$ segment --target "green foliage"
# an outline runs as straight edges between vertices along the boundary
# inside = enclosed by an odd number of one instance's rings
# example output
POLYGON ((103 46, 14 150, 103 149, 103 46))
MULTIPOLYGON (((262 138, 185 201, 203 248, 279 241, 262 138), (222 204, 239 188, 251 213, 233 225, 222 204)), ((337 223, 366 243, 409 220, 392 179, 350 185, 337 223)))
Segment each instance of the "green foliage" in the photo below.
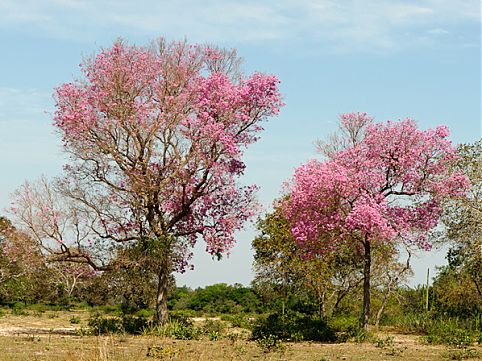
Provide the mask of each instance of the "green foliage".
POLYGON ((145 318, 141 316, 124 315, 121 317, 122 325, 122 331, 129 334, 141 334, 144 329, 148 326, 148 320, 145 318))
POLYGON ((18 316, 25 316, 29 314, 27 310, 26 311, 26 307, 25 303, 20 302, 16 302, 12 307, 12 314, 18 316))
POLYGON ((168 301, 168 305, 172 310, 189 309, 200 313, 213 315, 224 314, 251 313, 259 312, 262 308, 262 303, 260 297, 255 293, 253 289, 237 284, 232 286, 221 283, 197 289, 193 291, 185 287, 177 288, 170 297, 168 301))
POLYGON ((398 318, 394 325, 402 332, 409 332, 423 335, 423 340, 428 343, 433 344, 443 344, 455 347, 467 347, 477 342, 480 343, 482 340, 482 315, 471 317, 463 318, 443 316, 438 316, 434 313, 409 313, 402 317, 398 318))
POLYGON ((178 318, 186 319, 190 318, 195 317, 198 315, 198 312, 188 309, 180 309, 178 310, 174 310, 170 311, 170 318, 173 319, 180 319, 178 318))
POLYGON ((169 323, 170 329, 169 333, 168 333, 170 337, 177 339, 184 340, 190 340, 198 338, 199 332, 192 324, 181 322, 174 320, 169 323))
POLYGON ((119 305, 106 304, 106 305, 97 306, 96 308, 99 312, 108 313, 118 314, 122 314, 121 307, 120 309, 119 305))
POLYGON ((445 227, 444 240, 449 240, 452 244, 447 257, 449 264, 442 271, 434 284, 434 288, 437 294, 437 300, 443 311, 455 316, 463 317, 468 314, 482 313, 482 231, 481 227, 482 221, 482 139, 472 144, 460 145, 457 151, 459 158, 453 169, 463 173, 468 177, 471 186, 466 196, 448 200, 443 206, 443 220, 445 227))
MULTIPOLYGON (((455 317, 465 317, 469 315, 473 315, 482 314, 482 296, 479 295, 474 285, 473 277, 462 268, 457 268, 449 264, 449 266, 441 267, 432 287, 433 295, 432 307, 439 315, 447 315, 455 317)), ((479 270, 482 274, 482 266, 479 270)))
POLYGON ((270 334, 268 335, 264 335, 261 337, 256 339, 256 342, 259 347, 263 350, 263 352, 267 353, 275 351, 283 352, 286 348, 283 342, 279 337, 275 335, 270 334))
POLYGON ((222 315, 220 320, 227 321, 232 325, 230 326, 234 327, 248 329, 250 329, 251 325, 250 321, 249 321, 247 316, 244 314, 240 313, 239 314, 229 315, 231 314, 222 315))
POLYGON ((88 326, 91 334, 97 335, 118 333, 141 334, 144 329, 148 327, 148 321, 143 317, 138 317, 130 315, 122 315, 121 317, 113 316, 106 316, 99 312, 94 312, 88 320, 88 326))
POLYGON ((224 333, 225 329, 225 325, 222 321, 208 319, 208 320, 204 321, 202 325, 201 330, 203 334, 211 336, 211 335, 215 335, 216 339, 221 337, 224 333))
POLYGON ((455 349, 449 350, 447 354, 447 358, 450 360, 456 360, 475 359, 479 359, 481 355, 476 349, 472 348, 464 348, 460 349, 455 349))
POLYGON ((350 339, 362 339, 364 336, 364 331, 361 327, 359 317, 352 315, 347 314, 343 314, 332 317, 328 321, 328 327, 335 333, 337 342, 338 341, 344 342, 350 339))
POLYGON ((155 315, 155 310, 153 309, 140 309, 142 310, 138 310, 135 314, 135 316, 142 318, 150 319, 151 318, 155 315))
MULTIPOLYGON (((281 310, 285 308, 295 310, 294 305, 297 311, 312 314, 319 311, 321 317, 326 316, 325 308, 330 308, 329 314, 336 301, 327 299, 324 295, 337 293, 331 292, 333 288, 332 280, 335 275, 336 263, 344 257, 328 253, 324 254, 323 257, 315 257, 308 259, 301 257, 302 253, 291 233, 290 226, 281 213, 280 209, 276 208, 274 212, 268 214, 258 222, 259 235, 253 240, 252 245, 255 251, 255 260, 254 264, 256 275, 253 282, 254 286, 262 295, 265 302, 271 305, 271 309, 281 310)), ((355 257, 349 257, 352 261, 355 257)))
POLYGON ((448 318, 444 319, 437 319, 430 324, 427 331, 427 335, 423 337, 424 341, 431 344, 444 344, 455 347, 462 348, 470 346, 476 342, 480 341, 482 334, 482 329, 473 328, 456 318, 448 318))
POLYGON ((122 323, 120 319, 116 317, 107 317, 98 312, 97 312, 90 316, 88 322, 88 326, 91 334, 98 335, 118 333, 122 332, 122 323))
POLYGON ((81 320, 80 318, 76 316, 72 316, 69 320, 71 324, 78 324, 82 321, 81 320))
POLYGON ((380 348, 393 347, 394 345, 394 337, 392 336, 388 336, 384 338, 376 338, 375 343, 374 341, 375 346, 380 348))
POLYGON ((335 341, 336 337, 334 332, 327 324, 324 320, 293 312, 290 312, 284 315, 276 314, 271 314, 266 317, 259 317, 253 326, 252 333, 253 340, 263 339, 272 336, 280 340, 298 342, 303 340, 318 341, 335 341))
POLYGON ((185 320, 172 319, 166 323, 162 325, 151 325, 143 329, 142 334, 145 335, 149 335, 174 338, 174 339, 187 340, 198 339, 201 334, 200 330, 195 327, 191 321, 185 320))
POLYGON ((374 345, 379 348, 385 350, 387 355, 392 356, 397 356, 402 354, 407 348, 407 346, 403 346, 401 347, 396 345, 394 341, 394 337, 392 336, 387 336, 383 338, 375 337, 374 338, 374 345))

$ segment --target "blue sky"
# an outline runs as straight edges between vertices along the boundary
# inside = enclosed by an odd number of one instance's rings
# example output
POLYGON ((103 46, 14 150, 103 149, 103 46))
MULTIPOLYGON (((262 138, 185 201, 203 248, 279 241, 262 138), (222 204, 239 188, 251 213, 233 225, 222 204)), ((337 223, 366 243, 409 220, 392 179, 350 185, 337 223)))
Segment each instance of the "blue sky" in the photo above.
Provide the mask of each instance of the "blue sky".
MULTIPOLYGON (((286 105, 280 116, 269 121, 260 141, 246 152, 247 170, 243 182, 260 184, 259 198, 267 210, 280 192, 282 183, 290 177, 295 167, 317 155, 313 144, 316 139, 324 138, 335 130, 338 115, 343 112, 364 111, 381 120, 413 117, 423 129, 446 123, 451 129, 453 142, 473 142, 481 137, 480 4, 478 0, 455 1, 451 0, 356 0, 200 1, 190 0, 178 1, 0 0, 0 39, 2 46, 0 61, 0 209, 8 207, 10 193, 26 180, 34 180, 42 174, 49 176, 58 175, 65 160, 59 139, 51 126, 52 88, 79 76, 78 63, 121 36, 134 44, 146 44, 160 36, 236 48, 245 61, 245 72, 260 71, 278 75, 286 105)), ((228 259, 218 262, 203 253, 202 243, 197 247, 194 259, 195 270, 177 277, 178 283, 195 287, 219 282, 248 284, 252 278, 252 254, 250 242, 256 232, 249 226, 238 235, 238 244, 228 259)), ((445 262, 443 251, 420 254, 414 261, 415 276, 411 283, 423 282, 427 268, 445 262)))

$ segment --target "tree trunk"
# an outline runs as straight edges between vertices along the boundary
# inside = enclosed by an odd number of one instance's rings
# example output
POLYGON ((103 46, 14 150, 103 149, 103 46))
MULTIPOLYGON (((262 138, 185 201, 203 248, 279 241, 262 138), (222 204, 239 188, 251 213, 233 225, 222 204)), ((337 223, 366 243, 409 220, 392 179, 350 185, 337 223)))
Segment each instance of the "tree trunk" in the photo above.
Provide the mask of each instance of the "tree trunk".
POLYGON ((382 301, 380 309, 378 311, 376 317, 375 326, 378 330, 379 326, 380 320, 383 314, 388 298, 392 291, 391 286, 389 286, 384 295, 382 299, 382 301))
POLYGON ((325 291, 321 291, 317 290, 317 294, 318 310, 320 319, 326 320, 327 316, 326 312, 325 299, 325 291))
POLYGON ((165 324, 168 320, 168 315, 167 302, 169 283, 169 277, 171 273, 171 269, 169 266, 169 262, 168 257, 164 257, 161 263, 158 275, 158 284, 156 302, 156 322, 160 325, 165 324))
POLYGON ((476 288, 476 290, 480 298, 482 298, 482 291, 478 281, 476 277, 472 277, 474 276, 472 274, 470 277, 474 283, 476 288))
POLYGON ((370 240, 365 236, 364 247, 364 271, 363 294, 363 308, 362 325, 365 330, 368 330, 368 326, 370 315, 371 308, 370 301, 370 286, 371 264, 371 247, 370 240))

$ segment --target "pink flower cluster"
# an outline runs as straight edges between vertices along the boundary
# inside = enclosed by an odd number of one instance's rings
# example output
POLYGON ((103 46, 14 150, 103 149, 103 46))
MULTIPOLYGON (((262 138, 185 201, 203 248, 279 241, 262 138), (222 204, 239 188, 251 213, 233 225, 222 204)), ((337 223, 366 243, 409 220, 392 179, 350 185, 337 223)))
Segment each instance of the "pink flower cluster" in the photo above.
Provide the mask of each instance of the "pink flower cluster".
POLYGON ((363 131, 363 137, 360 141, 337 152, 324 162, 313 160, 296 169, 292 182, 288 185, 288 198, 282 205, 287 219, 291 222, 293 234, 301 246, 311 253, 317 253, 336 248, 339 244, 358 238, 379 242, 391 242, 400 241, 414 243, 425 249, 430 249, 427 233, 437 225, 441 212, 439 204, 443 198, 463 194, 468 186, 466 177, 451 170, 450 165, 456 158, 453 147, 447 137, 449 133, 447 127, 438 127, 434 130, 420 131, 413 120, 407 119, 396 122, 376 123, 366 122, 354 113, 341 116, 342 126, 363 131), (348 122, 358 122, 354 126, 348 122))

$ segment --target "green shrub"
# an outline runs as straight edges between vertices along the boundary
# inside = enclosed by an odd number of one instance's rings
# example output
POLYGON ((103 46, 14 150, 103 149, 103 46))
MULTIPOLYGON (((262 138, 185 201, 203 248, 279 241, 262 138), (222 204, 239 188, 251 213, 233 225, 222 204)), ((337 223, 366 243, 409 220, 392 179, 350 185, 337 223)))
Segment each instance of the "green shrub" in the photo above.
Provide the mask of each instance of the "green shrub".
POLYGON ((422 339, 427 343, 434 344, 444 344, 457 347, 466 347, 474 343, 482 341, 482 315, 478 315, 471 317, 464 318, 452 317, 436 316, 432 313, 416 314, 411 313, 397 319, 397 325, 400 330, 407 332, 412 332, 424 335, 422 339))
POLYGON ((450 360, 457 360, 474 359, 478 359, 482 355, 476 349, 472 348, 465 348, 461 349, 457 349, 449 350, 447 354, 447 358, 450 360))
POLYGON ((171 324, 171 329, 170 336, 176 339, 184 340, 188 340, 197 339, 199 336, 199 331, 192 324, 188 324, 177 321, 172 321, 171 324))
POLYGON ((83 301, 79 302, 75 304, 75 308, 82 309, 90 309, 91 307, 86 301, 83 301))
POLYGON ((223 315, 221 316, 221 320, 230 322, 232 327, 236 327, 241 328, 250 329, 251 325, 246 315, 242 313, 238 313, 240 314, 228 315, 230 314, 223 315))
POLYGON ((408 313, 396 319, 394 324, 400 331, 405 332, 422 334, 426 334, 434 321, 433 315, 426 313, 408 313))
POLYGON ((178 320, 181 319, 189 319, 197 316, 201 316, 197 312, 193 310, 186 309, 184 310, 177 310, 169 311, 169 317, 171 320, 174 319, 178 320))
POLYGON ((155 314, 155 310, 151 309, 142 309, 135 312, 135 314, 136 316, 148 319, 152 318, 155 314))
POLYGON ((337 341, 345 342, 352 338, 359 338, 361 334, 360 323, 359 318, 354 316, 348 315, 338 315, 333 317, 328 320, 328 325, 331 330, 336 334, 337 341))
POLYGON ((284 351, 285 347, 282 340, 276 336, 274 335, 265 335, 255 340, 257 344, 263 351, 263 352, 268 353, 274 351, 284 351))
POLYGON ((88 326, 90 330, 90 333, 97 335, 106 334, 119 333, 140 334, 148 327, 149 323, 147 319, 143 317, 139 317, 131 315, 122 315, 121 317, 115 316, 110 317, 103 315, 99 312, 96 312, 91 315, 88 322, 88 326))
POLYGON ((201 329, 203 334, 204 334, 208 335, 212 333, 216 333, 220 335, 224 333, 225 327, 224 323, 222 321, 207 319, 209 320, 204 321, 201 329))
POLYGON ((149 324, 147 318, 141 316, 139 317, 134 316, 130 315, 123 315, 121 318, 122 331, 126 333, 133 334, 141 334, 142 332, 148 325, 149 324))
POLYGON ((267 317, 260 317, 255 323, 252 330, 252 337, 254 340, 263 339, 267 339, 271 336, 280 340, 297 342, 302 340, 321 341, 327 342, 336 340, 335 334, 325 321, 320 319, 297 313, 290 312, 284 315, 272 314, 267 317))
POLYGON ((13 305, 12 310, 12 314, 18 316, 23 316, 28 315, 28 313, 25 308, 26 308, 26 305, 24 303, 20 302, 17 302, 13 305))
POLYGON ((122 332, 122 320, 116 317, 105 317, 100 312, 96 312, 89 318, 88 322, 88 326, 91 333, 97 335, 117 333, 122 332))
POLYGON ((96 309, 98 312, 109 313, 122 314, 122 312, 120 306, 114 305, 104 305, 96 307, 96 309))
POLYGON ((393 336, 388 336, 384 338, 376 338, 374 343, 376 347, 381 348, 392 347, 395 345, 393 336))
POLYGON ((183 340, 190 340, 199 338, 200 334, 201 334, 200 330, 195 327, 191 321, 187 320, 183 320, 171 319, 170 321, 162 325, 147 325, 142 331, 142 335, 149 335, 162 337, 166 337, 183 340))
POLYGON ((453 320, 445 320, 443 321, 434 322, 429 329, 427 335, 423 336, 424 341, 431 344, 444 344, 460 348, 468 347, 477 341, 477 333, 470 330, 462 328, 453 320))
POLYGON ((78 324, 82 321, 81 320, 80 318, 76 316, 72 316, 69 321, 70 321, 71 324, 78 324))

